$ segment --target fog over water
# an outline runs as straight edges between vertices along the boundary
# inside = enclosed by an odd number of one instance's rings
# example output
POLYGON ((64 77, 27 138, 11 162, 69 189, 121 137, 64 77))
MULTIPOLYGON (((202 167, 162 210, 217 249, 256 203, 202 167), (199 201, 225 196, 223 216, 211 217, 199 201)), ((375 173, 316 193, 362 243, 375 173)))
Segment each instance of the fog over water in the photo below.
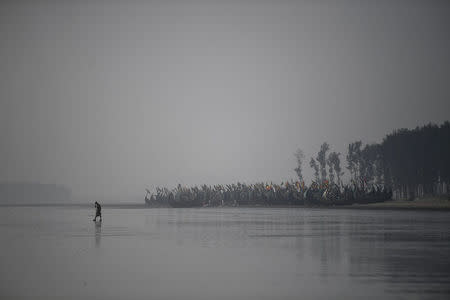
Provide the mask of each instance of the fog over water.
MULTIPOLYGON (((293 153, 300 146, 308 158, 318 152, 321 142, 328 141, 337 151, 345 152, 347 144, 358 139, 368 142, 379 141, 393 129, 449 120, 450 72, 450 2, 442 1, 189 1, 2 1, 0 5, 0 142, 0 181, 19 181, 64 184, 71 188, 74 197, 102 197, 112 200, 142 201, 144 187, 182 184, 278 181, 294 178, 295 159, 293 153)), ((309 168, 305 167, 307 177, 311 175, 309 168)))

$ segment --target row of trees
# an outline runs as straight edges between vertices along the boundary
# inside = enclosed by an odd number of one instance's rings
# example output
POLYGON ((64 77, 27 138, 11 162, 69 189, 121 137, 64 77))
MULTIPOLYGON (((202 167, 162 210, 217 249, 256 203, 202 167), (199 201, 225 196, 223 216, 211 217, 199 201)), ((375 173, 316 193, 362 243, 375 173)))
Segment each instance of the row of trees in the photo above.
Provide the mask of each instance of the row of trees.
POLYGON ((381 145, 381 156, 384 180, 403 192, 408 198, 412 198, 417 195, 447 193, 450 182, 450 122, 447 121, 440 126, 431 124, 411 130, 403 129, 395 131, 384 139, 381 145))
MULTIPOLYGON (((431 124, 411 130, 405 129, 396 130, 385 137, 381 143, 363 145, 360 140, 349 144, 346 159, 351 182, 357 183, 362 181, 364 185, 371 186, 375 185, 386 186, 395 190, 397 197, 411 199, 418 196, 442 194, 447 194, 450 183, 450 121, 439 125, 431 124)), ((340 153, 331 152, 328 143, 323 143, 316 157, 312 157, 309 163, 314 172, 315 182, 321 183, 328 180, 332 183, 342 184, 341 180, 343 173, 340 166, 340 153)), ((295 154, 297 161, 297 166, 295 170, 300 180, 303 180, 302 171, 304 156, 300 149, 295 154)))
POLYGON ((277 184, 267 183, 245 184, 241 183, 226 185, 183 187, 179 185, 176 189, 156 188, 156 195, 148 191, 145 200, 147 204, 161 206, 186 207, 205 206, 272 205, 333 205, 376 202, 390 200, 394 192, 395 197, 411 199, 423 195, 447 194, 450 183, 450 121, 439 126, 431 124, 411 130, 405 129, 397 130, 386 136, 381 143, 363 145, 360 140, 349 144, 346 158, 350 181, 343 183, 344 172, 341 165, 341 154, 332 150, 328 143, 323 143, 316 156, 310 158, 309 165, 314 172, 314 179, 308 187, 304 182, 303 172, 305 157, 304 152, 300 149, 295 152, 297 165, 294 169, 299 180, 277 184))
MULTIPOLYGON (((316 158, 312 157, 309 163, 310 167, 314 170, 314 174, 315 182, 322 183, 328 181, 332 184, 342 185, 342 181, 341 179, 344 174, 341 167, 340 156, 341 154, 333 151, 328 154, 330 150, 329 144, 325 142, 321 146, 316 158)), ((299 149, 295 154, 297 161, 298 166, 295 170, 300 180, 303 180, 303 177, 301 173, 302 167, 302 162, 300 158, 304 158, 303 152, 299 149)))

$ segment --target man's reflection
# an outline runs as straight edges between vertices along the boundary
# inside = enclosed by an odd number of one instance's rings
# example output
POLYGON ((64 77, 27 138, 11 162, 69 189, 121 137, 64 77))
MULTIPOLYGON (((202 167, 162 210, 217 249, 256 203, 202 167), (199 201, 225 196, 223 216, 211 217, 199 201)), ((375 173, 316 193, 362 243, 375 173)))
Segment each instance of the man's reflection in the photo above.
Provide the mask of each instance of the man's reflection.
POLYGON ((95 246, 98 247, 100 246, 101 238, 101 228, 102 222, 95 222, 95 246))

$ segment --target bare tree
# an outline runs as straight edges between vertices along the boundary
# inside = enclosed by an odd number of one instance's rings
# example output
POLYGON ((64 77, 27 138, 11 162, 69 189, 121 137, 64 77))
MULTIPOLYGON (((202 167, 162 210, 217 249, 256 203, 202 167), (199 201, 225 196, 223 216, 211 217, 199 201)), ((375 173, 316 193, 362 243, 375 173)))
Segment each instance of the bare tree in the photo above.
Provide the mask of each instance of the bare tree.
POLYGON ((301 149, 297 149, 297 150, 294 154, 295 158, 296 156, 297 163, 297 167, 294 169, 298 177, 300 182, 302 182, 303 181, 302 166, 304 158, 304 154, 302 150, 301 149))
POLYGON ((326 161, 328 168, 328 172, 329 180, 331 184, 334 184, 334 179, 335 175, 334 170, 334 163, 333 158, 334 160, 333 154, 334 156, 335 152, 331 152, 328 157, 326 161))
POLYGON ((326 163, 327 153, 330 148, 328 143, 324 142, 321 146, 320 150, 318 153, 317 158, 316 158, 319 164, 321 178, 320 178, 322 183, 326 180, 327 176, 326 163))

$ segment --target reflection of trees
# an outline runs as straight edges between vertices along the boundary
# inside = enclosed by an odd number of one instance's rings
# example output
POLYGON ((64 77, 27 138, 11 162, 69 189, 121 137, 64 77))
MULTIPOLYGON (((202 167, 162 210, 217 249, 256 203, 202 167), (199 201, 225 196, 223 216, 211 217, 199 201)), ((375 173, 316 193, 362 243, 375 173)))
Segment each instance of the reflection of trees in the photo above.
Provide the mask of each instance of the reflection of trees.
POLYGON ((406 218, 398 215, 388 216, 377 215, 379 217, 370 219, 363 216, 356 216, 351 219, 349 230, 348 250, 350 266, 349 271, 349 276, 357 280, 370 282, 375 281, 382 281, 388 284, 389 292, 412 292, 416 293, 431 288, 438 292, 450 291, 449 287, 450 279, 449 273, 450 267, 450 259, 447 254, 450 244, 448 237, 449 232, 448 221, 437 226, 432 226, 433 221, 428 217, 422 217, 406 218), (445 235, 441 235, 443 230, 447 231, 445 235))
POLYGON ((345 242, 345 237, 342 232, 342 216, 338 215, 319 215, 312 218, 307 223, 308 232, 310 233, 311 239, 310 249, 312 257, 320 264, 319 276, 324 280, 330 276, 336 276, 343 268, 343 264, 345 263, 345 259, 343 249, 345 242))
POLYGON ((316 274, 325 282, 331 282, 333 277, 348 278, 361 286, 370 285, 377 282, 386 289, 382 293, 450 293, 450 258, 447 253, 450 246, 450 221, 446 220, 444 215, 436 221, 434 215, 398 212, 366 212, 360 211, 350 212, 346 210, 338 211, 327 210, 315 213, 305 218, 303 228, 296 239, 298 260, 308 259, 309 269, 302 272, 309 272, 308 277, 316 274))
MULTIPOLYGON (((288 261, 289 265, 286 269, 278 269, 290 276, 298 276, 298 281, 309 282, 317 282, 321 286, 334 287, 342 283, 348 284, 362 293, 369 287, 383 295, 410 292, 420 293, 426 290, 427 296, 431 292, 450 293, 448 288, 450 281, 450 259, 447 252, 450 247, 450 221, 447 213, 312 209, 305 209, 222 208, 218 209, 184 209, 150 210, 159 212, 149 219, 150 224, 166 238, 176 241, 179 246, 192 244, 203 247, 228 249, 210 249, 222 254, 229 253, 230 248, 242 248, 235 252, 261 264, 273 263, 274 268, 278 267, 277 263, 288 261), (273 260, 268 262, 262 260, 273 260)), ((235 256, 228 256, 226 260, 232 260, 235 256)), ((349 291, 347 295, 354 295, 354 291, 349 291)), ((243 257, 235 257, 244 261, 243 257)))

